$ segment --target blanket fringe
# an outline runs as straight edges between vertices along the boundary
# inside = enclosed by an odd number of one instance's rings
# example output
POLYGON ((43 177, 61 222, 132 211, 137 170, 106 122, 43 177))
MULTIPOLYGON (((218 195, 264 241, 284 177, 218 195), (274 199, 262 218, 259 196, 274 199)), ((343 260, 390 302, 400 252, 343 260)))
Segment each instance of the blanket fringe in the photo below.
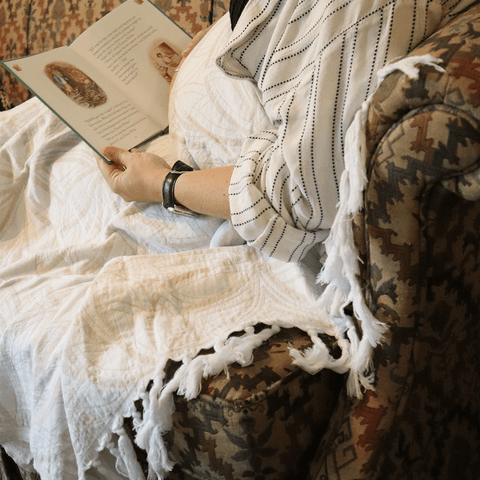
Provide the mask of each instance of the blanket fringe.
POLYGON ((153 386, 148 395, 144 396, 144 418, 137 426, 136 444, 147 451, 148 464, 160 480, 172 470, 174 464, 169 458, 162 435, 172 428, 172 416, 174 409, 174 399, 173 394, 177 392, 188 400, 196 397, 200 392, 202 379, 210 376, 214 376, 225 370, 228 376, 228 365, 237 362, 244 366, 250 365, 253 360, 253 351, 273 335, 280 331, 280 327, 275 325, 256 334, 253 327, 245 327, 245 334, 228 338, 215 344, 213 353, 195 356, 195 352, 185 354, 182 365, 178 369, 171 380, 164 385, 164 375, 160 374, 155 378, 153 386))
POLYGON ((439 66, 444 61, 430 54, 424 54, 426 55, 421 55, 406 57, 390 64, 381 69, 377 74, 378 80, 380 82, 389 74, 396 70, 400 70, 411 79, 418 79, 419 73, 419 69, 417 65, 423 64, 433 67, 440 73, 445 73, 445 69, 439 66))
MULTIPOLYGON (((144 480, 144 475, 141 467, 139 463, 132 443, 126 432, 122 427, 114 432, 119 436, 117 451, 118 451, 117 460, 117 464, 122 460, 128 478, 134 480, 144 480)), ((119 469, 117 465, 117 471, 119 469)))
POLYGON ((303 353, 295 349, 290 348, 290 353, 293 359, 293 363, 298 365, 310 374, 314 374, 323 369, 329 369, 340 374, 346 373, 349 369, 350 347, 349 343, 341 335, 337 337, 341 348, 342 354, 340 358, 336 359, 333 357, 325 344, 318 336, 316 331, 309 331, 309 335, 314 345, 303 353))
MULTIPOLYGON (((318 282, 328 285, 318 301, 320 311, 335 322, 348 338, 350 344, 342 346, 345 356, 342 361, 342 366, 335 364, 318 341, 314 340, 315 346, 305 355, 294 353, 295 362, 312 373, 324 368, 336 367, 350 372, 347 382, 347 391, 350 396, 361 398, 364 389, 374 390, 375 376, 372 364, 373 350, 383 339, 388 327, 375 318, 365 303, 359 279, 359 253, 354 243, 352 219, 363 207, 363 194, 368 180, 366 172, 367 153, 365 128, 368 111, 373 94, 363 104, 347 131, 345 145, 345 169, 341 177, 339 210, 325 244, 327 256, 324 266, 318 277, 318 282), (352 318, 345 314, 344 309, 349 304, 353 305, 354 314, 361 327, 361 336, 354 325, 352 318)), ((441 60, 429 55, 407 57, 388 65, 377 72, 379 82, 394 70, 400 70, 413 79, 418 78, 420 64, 432 66, 439 72, 445 72, 440 66, 441 60)))
POLYGON ((274 325, 270 329, 265 329, 256 334, 253 327, 246 327, 245 334, 240 337, 231 337, 225 342, 218 342, 214 347, 215 353, 208 355, 201 355, 188 362, 185 366, 185 371, 180 382, 178 393, 185 396, 187 400, 194 398, 200 393, 202 378, 218 375, 221 371, 225 371, 228 378, 228 365, 236 362, 243 366, 251 365, 253 358, 253 351, 273 335, 280 331, 280 327, 274 325))

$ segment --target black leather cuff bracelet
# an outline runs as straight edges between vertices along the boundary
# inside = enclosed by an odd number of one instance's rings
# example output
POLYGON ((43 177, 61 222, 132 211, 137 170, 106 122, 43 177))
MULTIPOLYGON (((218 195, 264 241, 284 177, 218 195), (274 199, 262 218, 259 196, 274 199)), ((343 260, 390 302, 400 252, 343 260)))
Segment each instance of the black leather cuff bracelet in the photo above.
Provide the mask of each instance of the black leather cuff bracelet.
POLYGON ((181 161, 177 161, 172 167, 172 171, 168 173, 164 180, 162 188, 163 204, 164 208, 165 208, 172 213, 190 216, 195 216, 195 213, 188 209, 176 203, 174 193, 175 184, 179 176, 184 173, 189 171, 193 171, 193 168, 181 161))

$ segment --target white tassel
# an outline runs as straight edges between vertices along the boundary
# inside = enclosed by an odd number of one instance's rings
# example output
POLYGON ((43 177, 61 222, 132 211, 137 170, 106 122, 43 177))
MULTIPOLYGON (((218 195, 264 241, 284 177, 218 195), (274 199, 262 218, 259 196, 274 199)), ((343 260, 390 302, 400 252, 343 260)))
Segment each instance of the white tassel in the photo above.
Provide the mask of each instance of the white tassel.
POLYGON ((369 99, 362 104, 362 108, 357 112, 351 125, 347 130, 346 139, 345 161, 347 172, 348 183, 345 187, 344 191, 346 196, 345 202, 345 214, 356 215, 363 207, 363 195, 367 182, 367 177, 365 167, 365 159, 367 150, 366 141, 365 128, 369 105, 369 99))
POLYGON ((125 466, 130 480, 146 480, 144 475, 141 467, 137 460, 136 453, 133 447, 132 443, 130 439, 123 428, 121 430, 116 432, 119 436, 118 445, 118 450, 125 466))
MULTIPOLYGON (((127 477, 132 480, 146 480, 138 460, 132 442, 123 426, 124 420, 123 416, 120 415, 116 417, 112 426, 112 432, 118 436, 117 440, 113 439, 104 445, 104 448, 107 448, 116 459, 115 468, 120 474, 127 477)), ((97 468, 102 468, 101 462, 96 461, 100 465, 92 465, 97 468)))
MULTIPOLYGON (((388 327, 380 322, 373 316, 365 303, 358 277, 360 271, 359 266, 360 259, 353 238, 352 218, 363 208, 363 193, 367 185, 366 164, 366 135, 365 130, 368 111, 372 97, 370 97, 356 114, 347 132, 345 146, 345 169, 341 177, 339 210, 325 244, 327 255, 327 259, 317 281, 328 285, 318 301, 319 308, 336 323, 342 331, 347 333, 351 345, 349 349, 350 357, 349 363, 350 373, 347 384, 349 394, 359 398, 362 396, 362 388, 373 389, 374 375, 371 368, 373 349, 381 342, 388 327), (344 307, 352 302, 356 319, 360 322, 362 330, 362 340, 359 339, 355 329, 349 328, 345 321, 344 307)), ((381 69, 377 74, 380 82, 392 71, 401 70, 411 78, 418 79, 419 73, 418 64, 433 66, 439 72, 446 71, 438 65, 442 61, 430 55, 423 55, 404 58, 381 69)), ((331 361, 326 354, 324 348, 318 344, 302 359, 295 354, 296 362, 300 362, 305 369, 314 370, 320 365, 328 365, 331 361)))
POLYGON ((445 70, 438 65, 444 61, 429 54, 422 55, 405 57, 384 67, 377 72, 378 81, 381 82, 388 75, 394 71, 399 70, 406 74, 411 79, 418 79, 419 75, 419 68, 416 66, 421 64, 431 66, 441 73, 445 73, 445 70))
POLYGON ((146 450, 148 451, 147 459, 149 467, 156 475, 159 480, 165 479, 174 466, 174 462, 170 461, 168 457, 168 453, 163 438, 164 431, 160 427, 156 427, 152 430, 146 450))
POLYGON ((180 370, 185 367, 183 364, 168 384, 163 385, 165 364, 163 367, 158 369, 161 373, 155 376, 153 385, 148 395, 143 395, 143 408, 144 412, 143 419, 137 427, 136 444, 147 452, 147 460, 149 465, 153 470, 159 479, 161 480, 173 469, 174 463, 170 461, 163 438, 163 434, 170 430, 173 422, 172 417, 174 410, 174 405, 173 394, 178 387, 179 382, 180 370))
POLYGON ((235 362, 243 366, 249 365, 253 360, 253 351, 273 335, 279 332, 280 328, 277 325, 270 328, 266 328, 258 333, 254 333, 253 327, 247 327, 244 335, 237 337, 232 337, 224 342, 218 342, 214 347, 215 353, 207 355, 199 355, 189 363, 188 367, 182 374, 179 385, 178 393, 185 396, 187 400, 195 397, 200 393, 202 379, 208 377, 217 375, 224 370, 228 374, 227 366, 235 362))
POLYGON ((293 363, 298 365, 310 374, 315 374, 321 370, 326 368, 341 374, 345 373, 349 370, 350 356, 350 347, 348 344, 344 344, 342 350, 342 356, 338 359, 332 357, 327 347, 321 339, 317 336, 316 332, 308 332, 314 344, 311 348, 302 353, 295 349, 290 349, 290 353, 293 358, 293 363))

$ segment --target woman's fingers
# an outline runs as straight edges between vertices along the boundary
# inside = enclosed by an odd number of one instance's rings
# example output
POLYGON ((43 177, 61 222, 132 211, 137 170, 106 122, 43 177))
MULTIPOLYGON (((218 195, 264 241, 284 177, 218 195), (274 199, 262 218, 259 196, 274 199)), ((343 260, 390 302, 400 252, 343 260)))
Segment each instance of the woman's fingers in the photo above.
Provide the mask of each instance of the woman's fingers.
POLYGON ((123 167, 118 165, 117 163, 107 164, 101 156, 96 155, 97 164, 102 175, 112 190, 115 190, 116 178, 121 171, 123 171, 123 167))
POLYGON ((103 149, 102 153, 109 160, 113 162, 109 165, 97 156, 97 161, 100 171, 114 193, 118 194, 126 201, 162 201, 162 187, 164 178, 170 169, 164 159, 156 155, 149 153, 144 153, 137 150, 129 151, 116 147, 108 146, 103 149))
POLYGON ((120 148, 112 146, 106 146, 103 150, 103 155, 109 160, 113 162, 118 165, 127 166, 126 164, 129 160, 129 152, 120 148))

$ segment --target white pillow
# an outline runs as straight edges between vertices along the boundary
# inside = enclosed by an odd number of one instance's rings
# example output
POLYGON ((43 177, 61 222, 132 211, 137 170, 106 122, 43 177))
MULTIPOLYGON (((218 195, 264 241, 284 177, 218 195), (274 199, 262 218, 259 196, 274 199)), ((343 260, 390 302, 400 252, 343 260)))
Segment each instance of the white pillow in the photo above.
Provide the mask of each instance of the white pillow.
POLYGON ((230 20, 229 15, 224 15, 210 30, 185 60, 178 74, 171 92, 169 110, 170 136, 176 157, 202 169, 235 164, 239 156, 245 138, 256 131, 271 128, 271 124, 258 98, 258 90, 255 84, 247 80, 234 79, 226 75, 216 64, 216 59, 227 43, 231 34, 230 20))

